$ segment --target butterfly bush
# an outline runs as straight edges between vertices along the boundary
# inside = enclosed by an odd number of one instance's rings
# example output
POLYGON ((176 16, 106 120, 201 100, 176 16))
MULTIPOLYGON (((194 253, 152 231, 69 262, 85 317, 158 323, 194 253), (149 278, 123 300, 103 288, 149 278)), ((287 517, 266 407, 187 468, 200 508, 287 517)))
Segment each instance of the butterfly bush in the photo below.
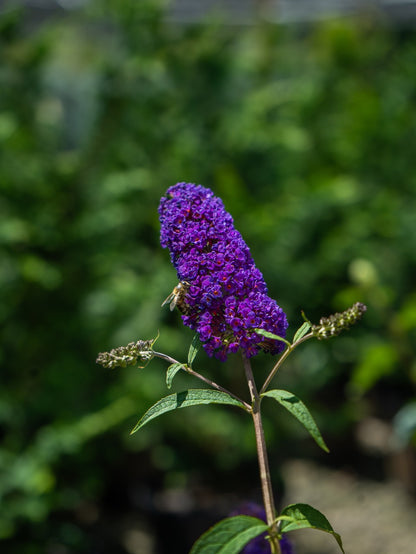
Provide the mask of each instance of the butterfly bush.
POLYGON ((192 368, 197 349, 195 339, 191 343, 186 364, 152 348, 158 337, 148 340, 139 340, 98 355, 97 362, 107 368, 122 367, 138 364, 143 367, 155 356, 169 363, 166 375, 166 382, 169 389, 176 373, 181 370, 203 382, 203 388, 190 389, 162 398, 143 415, 132 431, 133 434, 156 417, 170 411, 189 406, 221 403, 239 407, 252 417, 256 443, 264 508, 252 503, 247 503, 227 518, 221 520, 199 538, 191 549, 192 554, 212 551, 212 544, 219 545, 222 551, 235 551, 237 538, 243 554, 295 554, 287 535, 287 529, 311 527, 323 530, 333 535, 341 551, 345 553, 340 535, 334 531, 324 515, 310 505, 301 503, 288 505, 277 515, 261 414, 262 401, 267 397, 273 398, 293 415, 307 430, 318 445, 324 450, 328 449, 307 407, 292 393, 277 389, 269 390, 272 381, 285 360, 299 345, 312 338, 325 339, 335 336, 358 321, 366 310, 366 306, 358 301, 346 311, 323 317, 316 326, 303 315, 304 322, 294 334, 292 343, 284 339, 288 325, 286 315, 274 300, 270 298, 262 275, 255 265, 248 248, 221 200, 209 189, 196 184, 181 182, 169 188, 160 202, 161 244, 168 249, 180 283, 162 305, 171 300, 171 308, 177 306, 186 325, 195 330, 208 354, 224 361, 229 354, 242 350, 242 363, 250 394, 250 403, 192 368), (249 358, 262 351, 278 354, 286 347, 286 351, 273 364, 261 387, 257 389, 249 358), (251 515, 255 518, 232 517, 241 514, 251 515))
POLYGON ((267 293, 267 287, 260 271, 256 268, 248 247, 240 234, 234 227, 233 218, 225 209, 222 201, 210 189, 195 184, 182 182, 170 187, 158 206, 161 225, 161 245, 169 249, 171 259, 179 279, 186 287, 186 294, 181 308, 183 323, 197 332, 207 354, 224 361, 230 353, 241 349, 246 357, 252 357, 262 350, 276 355, 283 349, 283 342, 258 335, 253 329, 260 328, 284 337, 288 325, 285 313, 267 293))

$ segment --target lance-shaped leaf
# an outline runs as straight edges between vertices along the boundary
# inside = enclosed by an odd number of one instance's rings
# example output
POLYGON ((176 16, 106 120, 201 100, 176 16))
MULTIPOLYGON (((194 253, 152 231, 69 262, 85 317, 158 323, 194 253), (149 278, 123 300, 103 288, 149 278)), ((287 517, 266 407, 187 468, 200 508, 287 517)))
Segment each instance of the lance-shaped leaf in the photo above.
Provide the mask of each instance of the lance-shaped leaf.
POLYGON ((336 533, 327 519, 320 511, 307 504, 292 504, 285 508, 277 519, 281 521, 280 531, 284 533, 298 529, 311 528, 324 531, 333 535, 337 542, 342 552, 345 553, 340 535, 336 533))
POLYGON ((256 333, 270 339, 278 340, 285 343, 286 345, 291 346, 291 343, 283 337, 280 336, 260 328, 256 328, 254 329, 256 333))
POLYGON ((166 377, 166 383, 168 388, 170 389, 172 385, 173 379, 175 376, 180 370, 185 368, 185 364, 179 362, 175 362, 177 363, 172 364, 167 368, 166 377))
POLYGON ((260 396, 267 396, 273 398, 289 411, 307 430, 316 442, 325 452, 330 452, 311 414, 306 406, 299 398, 289 391, 275 389, 264 393, 260 396))
POLYGON ((240 407, 246 411, 246 408, 242 401, 236 399, 224 392, 211 389, 190 389, 185 391, 173 394, 163 398, 151 407, 143 416, 136 425, 131 432, 131 435, 153 419, 167 412, 182 408, 205 404, 226 404, 240 407))
POLYGON ((311 325, 310 323, 305 321, 299 328, 296 332, 293 339, 293 343, 297 342, 299 340, 308 332, 311 327, 311 325))
POLYGON ((199 335, 195 335, 190 346, 188 353, 188 366, 191 367, 194 360, 196 356, 200 346, 200 342, 198 336, 199 335))
POLYGON ((251 540, 261 534, 267 531, 267 525, 260 519, 249 516, 240 515, 222 520, 207 531, 198 539, 191 549, 190 554, 239 554, 244 546, 251 540))

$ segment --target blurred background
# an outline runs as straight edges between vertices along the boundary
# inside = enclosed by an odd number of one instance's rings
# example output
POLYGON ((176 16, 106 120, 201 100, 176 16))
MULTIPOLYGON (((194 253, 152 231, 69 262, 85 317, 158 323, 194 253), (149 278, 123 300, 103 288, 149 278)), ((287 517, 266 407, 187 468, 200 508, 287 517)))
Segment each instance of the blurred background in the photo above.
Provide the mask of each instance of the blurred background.
MULTIPOLYGON (((265 404, 265 423, 274 483, 280 503, 308 502, 323 512, 342 535, 348 554, 410 553, 414 547, 416 511, 416 285, 416 2, 336 1, 161 2, 148 0, 1 0, 0 9, 0 289, 1 348, 0 433, 0 551, 9 554, 184 554, 202 531, 246 500, 261 500, 251 419, 228 407, 195 408, 157 419, 134 436, 128 434, 144 411, 166 393, 165 364, 156 359, 145 369, 106 370, 94 364, 98 352, 159 334, 158 349, 184 361, 192 336, 177 314, 159 306, 178 281, 166 251, 160 247, 157 208, 161 195, 176 181, 198 182, 215 190, 233 216, 269 286, 269 292, 288 313, 290 338, 306 314, 312 321, 361 301, 369 306, 362 323, 336 339, 307 343, 290 358, 276 384, 299 395, 314 415, 332 453, 321 453, 302 427, 275 404, 265 404)), ((239 356, 220 364, 199 353, 195 368, 247 397, 239 356)), ((332 537, 314 530, 292 535, 300 554, 331 554, 339 551, 332 537)), ((274 360, 261 354, 253 362, 260 383, 274 360)), ((199 386, 199 382, 177 376, 173 391, 199 386)))

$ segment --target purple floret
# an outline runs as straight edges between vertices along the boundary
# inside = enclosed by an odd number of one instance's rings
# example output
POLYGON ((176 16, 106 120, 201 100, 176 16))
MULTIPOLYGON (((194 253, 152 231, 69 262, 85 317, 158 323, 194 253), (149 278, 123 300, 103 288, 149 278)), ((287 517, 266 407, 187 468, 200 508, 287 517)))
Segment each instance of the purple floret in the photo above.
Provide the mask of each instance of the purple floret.
POLYGON ((189 284, 185 299, 187 308, 182 317, 185 324, 198 333, 206 351, 210 356, 214 355, 221 360, 225 360, 228 354, 241 348, 247 357, 255 355, 262 349, 273 354, 279 353, 283 346, 283 342, 266 338, 256 333, 253 329, 260 328, 284 337, 288 326, 285 313, 267 294, 267 287, 261 273, 255 266, 249 250, 240 233, 235 229, 231 215, 227 213, 220 198, 216 197, 210 189, 192 183, 178 183, 170 188, 160 202, 159 211, 161 226, 161 245, 169 249, 172 262, 177 272, 179 280, 189 284))

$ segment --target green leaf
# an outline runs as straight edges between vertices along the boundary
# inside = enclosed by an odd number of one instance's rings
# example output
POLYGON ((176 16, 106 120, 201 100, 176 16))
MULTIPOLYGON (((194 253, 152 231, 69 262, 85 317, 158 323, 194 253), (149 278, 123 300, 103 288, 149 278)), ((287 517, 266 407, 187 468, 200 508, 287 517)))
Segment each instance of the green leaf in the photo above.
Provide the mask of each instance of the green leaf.
POLYGON ((311 324, 310 323, 305 321, 302 325, 296 332, 293 339, 293 343, 294 343, 301 339, 309 330, 311 328, 311 324))
POLYGON ((307 317, 304 311, 302 309, 301 313, 302 317, 304 320, 304 321, 308 323, 312 326, 312 323, 311 322, 307 317))
POLYGON ((166 377, 166 383, 168 388, 170 389, 172 385, 173 379, 175 376, 180 370, 185 368, 185 364, 179 362, 175 362, 177 363, 172 364, 167 368, 166 377))
POLYGON ((267 338, 269 338, 283 342, 289 346, 291 346, 290 342, 284 338, 272 333, 262 329, 256 328, 253 330, 258 334, 263 336, 267 338))
POLYGON ((342 552, 345 553, 340 535, 334 531, 331 525, 325 516, 320 512, 308 504, 292 504, 285 508, 277 519, 281 521, 280 531, 284 533, 295 530, 306 528, 313 528, 327 532, 333 535, 337 542, 342 552))
POLYGON ((190 346, 188 354, 188 366, 191 367, 194 360, 196 356, 200 346, 200 343, 198 335, 195 335, 190 346))
POLYGON ((243 403, 224 392, 208 389, 192 389, 173 394, 163 398, 151 407, 143 416, 130 433, 133 434, 151 420, 167 412, 182 408, 205 404, 226 404, 240 407, 245 410, 246 409, 243 403))
POLYGON ((330 452, 311 414, 306 406, 299 398, 289 391, 275 389, 264 393, 260 396, 268 396, 274 399, 278 402, 300 421, 300 422, 307 430, 316 442, 325 452, 330 452))
POLYGON ((236 554, 240 553, 242 549, 250 540, 267 531, 268 527, 262 520, 249 516, 241 515, 225 519, 216 524, 201 536, 192 547, 190 554, 236 554))
POLYGON ((152 349, 154 345, 159 338, 160 336, 160 334, 159 329, 156 336, 154 339, 153 338, 151 343, 152 349))

